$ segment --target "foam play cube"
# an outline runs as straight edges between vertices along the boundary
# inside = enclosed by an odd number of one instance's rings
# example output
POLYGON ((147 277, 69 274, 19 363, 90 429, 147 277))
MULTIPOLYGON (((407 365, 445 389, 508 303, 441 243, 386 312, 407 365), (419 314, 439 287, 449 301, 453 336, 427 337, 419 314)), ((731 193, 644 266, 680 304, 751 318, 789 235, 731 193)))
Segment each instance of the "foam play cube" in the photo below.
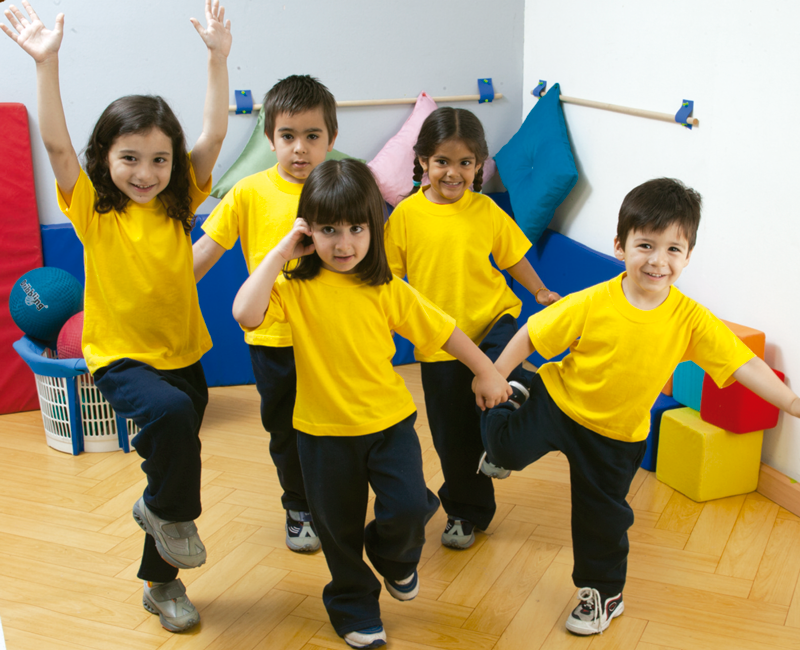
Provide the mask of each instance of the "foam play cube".
MULTIPOLYGON (((718 388, 711 378, 706 376, 704 380, 703 395, 700 413, 703 420, 714 425, 737 434, 744 434, 755 431, 760 431, 776 427, 779 415, 779 409, 761 398, 738 382, 722 389, 718 388)), ((781 380, 785 381, 785 375, 780 371, 772 370, 781 380)))
POLYGON ((684 361, 678 365, 673 375, 672 396, 676 400, 685 406, 693 409, 699 411, 701 407, 703 385, 703 381, 705 373, 698 365, 691 361, 684 361))
POLYGON ((757 488, 759 474, 763 431, 738 435, 703 421, 697 411, 689 408, 679 408, 664 413, 661 423, 656 476, 659 480, 695 501, 700 502, 752 492, 757 488))
POLYGON ((642 468, 649 471, 656 471, 657 461, 657 454, 659 442, 659 435, 662 417, 666 411, 683 406, 669 395, 660 394, 651 410, 651 420, 650 431, 648 435, 646 452, 641 465, 642 468))
POLYGON ((728 321, 722 320, 738 337, 760 358, 764 360, 765 346, 765 336, 764 332, 728 321))

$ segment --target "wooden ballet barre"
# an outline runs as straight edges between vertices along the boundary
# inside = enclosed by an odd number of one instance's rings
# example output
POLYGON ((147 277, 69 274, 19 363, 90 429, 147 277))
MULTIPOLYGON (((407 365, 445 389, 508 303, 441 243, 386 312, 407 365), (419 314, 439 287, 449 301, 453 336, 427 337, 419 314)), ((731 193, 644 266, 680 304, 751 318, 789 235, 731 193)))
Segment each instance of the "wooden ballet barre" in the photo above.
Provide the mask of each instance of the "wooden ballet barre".
MULTIPOLYGON (((564 103, 596 108, 631 115, 639 116, 662 121, 676 123, 675 115, 640 109, 622 106, 596 101, 561 95, 560 100, 564 103)), ((694 117, 688 117, 686 123, 695 126, 699 126, 699 119, 694 117)))
MULTIPOLYGON (((416 96, 407 98, 367 100, 348 100, 335 102, 338 108, 348 107, 369 106, 394 105, 407 104, 415 104, 417 100, 416 96)), ((439 103, 445 103, 467 101, 479 101, 481 98, 479 94, 473 95, 465 95, 442 97, 431 97, 433 101, 439 103)), ((263 104, 253 104, 253 113, 259 112, 263 104)), ((503 98, 503 93, 495 93, 494 100, 503 98)), ((238 108, 234 105, 229 105, 229 111, 235 112, 238 108)))

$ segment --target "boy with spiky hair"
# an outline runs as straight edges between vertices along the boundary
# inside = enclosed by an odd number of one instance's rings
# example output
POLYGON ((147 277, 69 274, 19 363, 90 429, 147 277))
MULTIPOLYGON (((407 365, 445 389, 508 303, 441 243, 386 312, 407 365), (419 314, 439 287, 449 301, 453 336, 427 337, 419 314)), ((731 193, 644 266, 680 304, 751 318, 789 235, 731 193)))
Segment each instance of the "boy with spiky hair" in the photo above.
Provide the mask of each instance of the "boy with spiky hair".
POLYGON ((482 414, 482 432, 486 453, 479 469, 496 478, 504 478, 513 470, 520 470, 551 451, 560 450, 570 462, 574 567, 573 577, 581 602, 565 621, 568 630, 581 636, 602 632, 623 610, 622 594, 626 576, 628 548, 627 531, 633 522, 633 513, 625 498, 644 454, 651 406, 679 362, 690 359, 700 365, 721 388, 736 381, 795 417, 800 417, 800 399, 713 314, 672 286, 690 261, 700 219, 701 195, 676 180, 664 178, 649 181, 632 190, 622 202, 614 246, 616 257, 625 263, 625 272, 611 280, 570 295, 533 316, 508 345, 495 364, 504 377, 535 350, 549 359, 569 348, 571 352, 561 362, 543 364, 533 381, 529 397, 520 407, 510 401, 482 414))
MULTIPOLYGON (((303 184, 313 169, 325 160, 326 154, 332 150, 338 131, 335 99, 328 89, 316 79, 307 75, 294 75, 278 81, 264 97, 265 133, 278 160, 274 167, 242 179, 227 193, 202 226, 205 233, 193 246, 195 279, 199 281, 240 236, 248 272, 252 273, 262 260, 292 229, 303 184)), ((292 424, 296 390, 296 377, 291 331, 288 324, 276 324, 244 334, 249 347, 257 388, 261 397, 261 417, 263 426, 270 434, 270 451, 283 492, 282 504, 286 512, 286 545, 294 552, 314 552, 321 546, 310 514, 297 452, 297 433, 292 424)))

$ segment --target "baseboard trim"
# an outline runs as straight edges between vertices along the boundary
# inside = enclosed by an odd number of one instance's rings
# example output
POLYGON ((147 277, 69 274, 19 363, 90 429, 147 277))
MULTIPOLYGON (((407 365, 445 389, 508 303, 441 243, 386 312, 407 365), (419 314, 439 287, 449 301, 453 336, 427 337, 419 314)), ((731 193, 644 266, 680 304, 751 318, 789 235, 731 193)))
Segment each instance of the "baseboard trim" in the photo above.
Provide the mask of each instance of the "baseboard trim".
POLYGON ((763 463, 762 462, 760 469, 757 491, 764 496, 796 515, 800 517, 800 483, 794 481, 775 469, 763 463))

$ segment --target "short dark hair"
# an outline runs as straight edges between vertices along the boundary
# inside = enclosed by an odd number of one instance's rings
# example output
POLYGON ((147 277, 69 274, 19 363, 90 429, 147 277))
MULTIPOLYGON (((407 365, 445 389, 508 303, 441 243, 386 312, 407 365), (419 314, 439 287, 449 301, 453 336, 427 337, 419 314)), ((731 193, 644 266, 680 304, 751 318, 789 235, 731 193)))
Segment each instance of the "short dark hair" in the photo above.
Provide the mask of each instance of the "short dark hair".
MULTIPOLYGON (((459 140, 475 155, 477 164, 482 165, 475 175, 473 186, 475 192, 481 192, 483 180, 483 164, 489 156, 489 152, 483 127, 479 119, 470 110, 448 107, 441 107, 430 113, 423 123, 417 141, 413 147, 415 155, 413 181, 421 183, 424 172, 419 159, 428 159, 434 155, 437 147, 448 140, 459 140)), ((410 193, 413 194, 421 188, 416 184, 410 193)))
MULTIPOLYGON (((310 225, 367 224, 370 232, 370 247, 365 257, 356 267, 355 272, 361 280, 372 286, 389 283, 393 277, 386 255, 383 230, 387 212, 386 205, 372 173, 366 164, 354 159, 326 160, 313 170, 304 184, 298 207, 297 216, 304 219, 310 225)), ((284 270, 284 275, 290 279, 310 279, 317 276, 323 263, 316 252, 301 258, 293 270, 284 270)))
POLYGON ((155 128, 163 132, 172 142, 172 167, 169 185, 157 195, 167 210, 168 216, 181 222, 186 232, 191 231, 194 218, 191 208, 189 164, 183 130, 177 118, 165 100, 159 96, 139 95, 128 95, 115 100, 103 111, 94 128, 84 153, 87 173, 97 193, 95 210, 102 215, 111 211, 123 212, 130 199, 118 189, 111 178, 108 160, 109 151, 118 137, 129 134, 146 133, 155 128))
POLYGON ((265 121, 264 120, 265 135, 274 143, 274 133, 277 116, 286 112, 289 116, 321 107, 328 134, 329 142, 334 138, 338 130, 335 99, 329 90, 317 79, 308 75, 293 75, 278 81, 266 94, 263 101, 265 121))
POLYGON ((620 246, 624 248, 628 234, 634 230, 660 233, 676 223, 681 229, 689 244, 690 251, 694 248, 701 215, 702 197, 697 191, 684 185, 680 180, 669 178, 658 178, 646 182, 631 190, 623 200, 619 213, 617 236, 620 246))

